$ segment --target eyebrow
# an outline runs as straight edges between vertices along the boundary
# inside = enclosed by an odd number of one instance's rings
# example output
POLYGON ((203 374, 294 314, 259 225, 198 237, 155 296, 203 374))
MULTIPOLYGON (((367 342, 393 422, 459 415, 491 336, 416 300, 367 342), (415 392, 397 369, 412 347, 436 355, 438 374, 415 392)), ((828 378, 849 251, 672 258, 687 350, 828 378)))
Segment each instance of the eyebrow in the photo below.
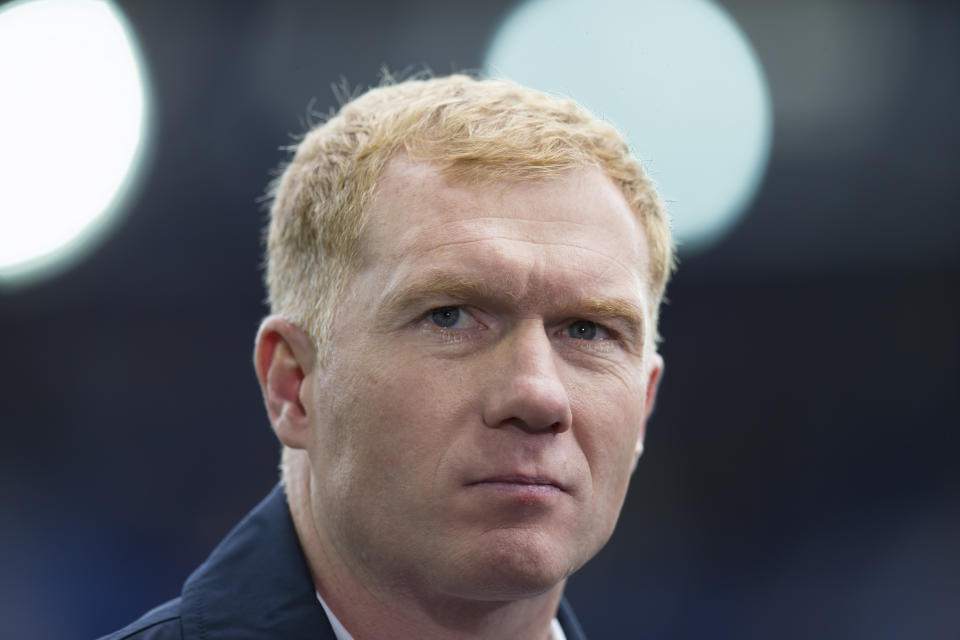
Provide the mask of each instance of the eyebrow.
POLYGON ((578 301, 575 307, 577 313, 581 313, 589 317, 607 320, 615 320, 621 322, 627 326, 630 337, 636 338, 642 345, 645 337, 644 332, 645 326, 643 310, 634 302, 621 298, 592 297, 578 301))
MULTIPOLYGON (((447 298, 457 301, 489 301, 516 302, 516 296, 500 288, 491 287, 489 283, 483 280, 468 278, 442 273, 433 273, 386 294, 381 302, 380 307, 390 313, 401 313, 417 306, 429 298, 447 298)), ((646 323, 643 309, 630 299, 618 297, 586 296, 575 301, 566 312, 571 315, 608 322, 618 322, 625 325, 630 336, 643 343, 646 323)))
POLYGON ((501 290, 495 290, 482 280, 466 278, 439 273, 435 273, 414 281, 386 295, 381 303, 381 307, 389 311, 401 312, 411 307, 417 306, 423 299, 444 297, 462 301, 471 300, 488 300, 497 298, 514 297, 501 290))

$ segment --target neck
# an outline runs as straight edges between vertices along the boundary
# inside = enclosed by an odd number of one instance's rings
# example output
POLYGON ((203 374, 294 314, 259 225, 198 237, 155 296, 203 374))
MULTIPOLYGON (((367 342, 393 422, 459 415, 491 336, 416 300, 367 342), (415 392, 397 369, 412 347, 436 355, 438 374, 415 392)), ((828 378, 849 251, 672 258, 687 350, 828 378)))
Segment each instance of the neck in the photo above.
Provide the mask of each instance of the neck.
POLYGON ((545 640, 550 637, 550 623, 555 615, 564 584, 560 583, 550 590, 535 597, 504 601, 471 600, 408 586, 383 585, 362 567, 354 567, 341 556, 313 512, 311 496, 311 476, 308 459, 304 451, 286 451, 284 476, 287 498, 297 533, 317 590, 333 613, 355 639, 386 637, 417 637, 426 640, 515 638, 519 640, 545 640))

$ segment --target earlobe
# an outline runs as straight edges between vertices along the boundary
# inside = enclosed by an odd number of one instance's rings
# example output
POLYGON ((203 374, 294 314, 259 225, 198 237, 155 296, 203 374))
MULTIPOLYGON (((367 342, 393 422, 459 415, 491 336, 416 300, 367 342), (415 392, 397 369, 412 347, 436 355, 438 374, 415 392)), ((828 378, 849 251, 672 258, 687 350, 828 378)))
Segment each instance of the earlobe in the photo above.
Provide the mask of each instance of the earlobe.
POLYGON ((664 362, 661 354, 655 353, 653 359, 648 376, 645 403, 645 420, 649 419, 654 407, 659 385, 664 371, 664 362))
POLYGON ((655 353, 649 370, 645 395, 645 401, 643 423, 639 432, 634 454, 633 469, 635 469, 644 449, 644 441, 647 423, 652 413, 654 407, 658 389, 664 367, 663 359, 659 354, 655 353))
POLYGON ((262 323, 257 335, 254 356, 254 365, 272 427, 283 444, 294 449, 304 449, 308 442, 310 420, 309 407, 303 400, 304 386, 316 364, 316 352, 311 340, 298 326, 279 316, 269 316, 262 323))

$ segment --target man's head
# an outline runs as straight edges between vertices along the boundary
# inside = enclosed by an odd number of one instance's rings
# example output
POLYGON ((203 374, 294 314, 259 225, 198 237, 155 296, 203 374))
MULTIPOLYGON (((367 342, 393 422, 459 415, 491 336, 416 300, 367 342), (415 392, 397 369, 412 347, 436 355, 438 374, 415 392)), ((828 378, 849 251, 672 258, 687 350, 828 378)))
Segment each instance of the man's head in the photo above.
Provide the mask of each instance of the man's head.
POLYGON ((274 314, 260 327, 255 362, 273 427, 298 467, 299 508, 309 512, 311 545, 323 550, 311 560, 340 577, 349 576, 375 597, 402 592, 413 598, 502 601, 530 598, 552 590, 598 551, 613 531, 643 439, 663 365, 655 347, 657 309, 672 261, 668 227, 660 201, 618 135, 571 103, 502 82, 456 77, 407 83, 375 90, 345 106, 337 117, 307 135, 279 183, 271 219, 268 278, 274 314))
POLYGON ((574 167, 596 166, 618 186, 643 228, 651 253, 647 284, 653 303, 654 321, 674 260, 669 225, 662 202, 618 132, 569 100, 554 97, 502 80, 478 80, 461 75, 392 84, 369 91, 343 106, 337 115, 308 133, 296 148, 295 156, 272 186, 266 277, 271 313, 285 316, 306 330, 325 359, 334 315, 352 267, 378 177, 389 160, 401 152, 410 158, 434 163, 441 174, 479 184, 509 183, 555 176, 574 167))

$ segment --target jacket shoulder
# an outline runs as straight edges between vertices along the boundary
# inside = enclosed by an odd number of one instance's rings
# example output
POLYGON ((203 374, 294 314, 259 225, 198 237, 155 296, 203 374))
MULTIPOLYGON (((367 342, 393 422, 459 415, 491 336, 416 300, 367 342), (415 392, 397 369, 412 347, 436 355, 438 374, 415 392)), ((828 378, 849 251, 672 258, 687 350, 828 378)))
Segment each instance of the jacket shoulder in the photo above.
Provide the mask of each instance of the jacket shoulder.
POLYGON ((182 640, 180 611, 181 599, 177 598, 153 609, 122 629, 102 637, 100 640, 182 640))

